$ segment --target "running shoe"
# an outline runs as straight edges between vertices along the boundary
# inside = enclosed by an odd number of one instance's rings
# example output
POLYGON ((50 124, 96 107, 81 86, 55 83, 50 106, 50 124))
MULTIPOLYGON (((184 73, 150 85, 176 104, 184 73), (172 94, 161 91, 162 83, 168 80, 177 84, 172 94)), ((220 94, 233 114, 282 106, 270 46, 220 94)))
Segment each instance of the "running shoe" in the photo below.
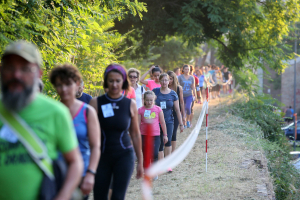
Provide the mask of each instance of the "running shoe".
POLYGON ((172 173, 172 169, 170 167, 168 170, 168 173, 172 173))
POLYGON ((158 175, 154 176, 156 177, 153 177, 152 181, 153 179, 153 181, 158 180, 158 175))
POLYGON ((187 128, 190 128, 190 123, 191 122, 187 121, 187 128))

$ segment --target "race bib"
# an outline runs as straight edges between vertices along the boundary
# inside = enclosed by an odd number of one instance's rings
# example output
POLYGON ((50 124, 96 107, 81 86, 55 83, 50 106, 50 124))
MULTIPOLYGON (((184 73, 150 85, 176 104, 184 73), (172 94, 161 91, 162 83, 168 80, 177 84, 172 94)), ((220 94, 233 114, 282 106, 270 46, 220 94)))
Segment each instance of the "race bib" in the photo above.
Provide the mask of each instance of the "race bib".
POLYGON ((103 117, 106 118, 114 116, 114 113, 111 103, 109 103, 107 104, 101 105, 101 108, 103 113, 103 117))
POLYGON ((151 111, 149 110, 145 110, 144 115, 145 118, 150 118, 151 111))
POLYGON ((166 109, 166 102, 164 101, 159 103, 161 104, 160 105, 161 109, 166 109))
POLYGON ((18 138, 14 132, 6 125, 4 125, 1 130, 0 133, 0 138, 1 138, 11 143, 16 143, 18 140, 18 138))
POLYGON ((197 91, 200 91, 200 87, 198 85, 196 88, 197 91))

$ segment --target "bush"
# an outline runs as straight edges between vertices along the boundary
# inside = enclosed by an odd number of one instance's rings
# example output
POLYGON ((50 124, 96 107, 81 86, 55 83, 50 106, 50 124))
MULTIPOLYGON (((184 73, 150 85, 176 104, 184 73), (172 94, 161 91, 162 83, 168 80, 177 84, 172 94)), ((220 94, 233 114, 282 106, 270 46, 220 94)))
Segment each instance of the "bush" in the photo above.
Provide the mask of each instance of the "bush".
MULTIPOLYGON (((276 199, 300 199, 300 195, 297 189, 300 188, 300 175, 299 173, 290 162, 292 157, 289 153, 292 149, 291 145, 288 142, 283 131, 281 129, 280 123, 282 118, 273 112, 277 108, 272 105, 275 100, 269 98, 265 96, 259 96, 254 98, 248 98, 241 100, 236 103, 232 105, 230 109, 234 115, 238 115, 246 120, 248 120, 252 123, 259 125, 263 133, 263 138, 261 143, 265 153, 268 160, 268 168, 274 181, 274 188, 276 195, 276 199)), ((254 135, 257 133, 251 133, 254 135)))

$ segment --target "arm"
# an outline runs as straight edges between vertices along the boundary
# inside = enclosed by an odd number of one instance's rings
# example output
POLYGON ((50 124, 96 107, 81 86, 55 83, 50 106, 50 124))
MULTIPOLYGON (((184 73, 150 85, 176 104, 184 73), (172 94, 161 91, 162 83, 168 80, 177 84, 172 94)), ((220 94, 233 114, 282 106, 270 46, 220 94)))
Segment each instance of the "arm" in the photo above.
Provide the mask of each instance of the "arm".
POLYGON ((131 112, 131 118, 132 118, 129 132, 132 140, 136 155, 138 160, 137 163, 137 173, 136 177, 139 178, 141 178, 143 174, 143 168, 142 163, 143 163, 142 159, 141 146, 141 136, 139 127, 138 122, 138 113, 135 101, 133 100, 131 100, 130 110, 131 112))
POLYGON ((70 199, 72 195, 72 193, 79 184, 79 183, 81 179, 83 168, 83 161, 79 150, 78 147, 68 152, 63 154, 63 156, 68 166, 67 174, 63 185, 61 190, 59 192, 55 199, 56 200, 61 200, 70 199))
POLYGON ((142 115, 138 114, 138 122, 139 128, 140 130, 141 122, 141 116, 142 115))
POLYGON ((195 79, 192 75, 191 78, 192 76, 193 80, 191 87, 193 95, 195 98, 196 100, 197 95, 195 87, 195 79))
POLYGON ((180 129, 182 133, 183 132, 184 126, 183 127, 182 117, 180 112, 178 100, 176 100, 175 102, 174 100, 174 105, 175 111, 177 115, 178 120, 180 125, 180 129))
POLYGON ((98 112, 98 107, 97 102, 97 98, 95 97, 96 98, 92 98, 90 101, 89 105, 93 107, 95 110, 97 114, 98 112))
POLYGON ((179 97, 180 99, 180 105, 179 105, 181 108, 181 112, 183 113, 181 113, 184 125, 185 123, 185 116, 184 118, 185 114, 184 104, 183 95, 183 91, 182 87, 179 87, 180 93, 179 97))
MULTIPOLYGON (((100 126, 96 112, 92 106, 88 106, 89 112, 87 118, 88 116, 88 121, 87 126, 88 130, 88 134, 90 149, 91 153, 90 154, 90 160, 88 168, 89 169, 95 172, 96 172, 100 157, 100 146, 101 142, 100 131, 100 126)), ((88 172, 85 176, 81 185, 81 189, 83 193, 83 194, 87 195, 90 193, 94 186, 95 177, 94 174, 88 172)))
POLYGON ((146 73, 141 76, 140 81, 142 84, 148 85, 148 81, 144 80, 148 74, 148 72, 149 74, 154 67, 155 69, 155 66, 152 66, 146 73))
POLYGON ((166 126, 165 122, 164 117, 163 111, 162 110, 159 114, 159 120, 163 133, 164 138, 163 136, 163 139, 165 145, 168 141, 166 126))

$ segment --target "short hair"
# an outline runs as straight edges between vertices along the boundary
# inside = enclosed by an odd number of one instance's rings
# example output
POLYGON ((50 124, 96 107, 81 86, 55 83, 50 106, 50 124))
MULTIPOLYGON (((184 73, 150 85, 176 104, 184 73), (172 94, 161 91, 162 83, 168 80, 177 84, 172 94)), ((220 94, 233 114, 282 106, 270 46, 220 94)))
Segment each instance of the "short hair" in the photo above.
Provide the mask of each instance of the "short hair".
MULTIPOLYGON (((122 89, 126 91, 129 91, 130 88, 130 84, 127 78, 127 71, 125 67, 123 65, 117 64, 119 66, 123 68, 126 74, 125 75, 126 79, 124 80, 123 81, 122 89)), ((110 71, 105 75, 105 71, 104 74, 104 79, 103 86, 104 88, 108 88, 107 79, 109 73, 114 72, 119 73, 122 77, 123 79, 123 75, 122 72, 116 69, 113 69, 110 71)), ((109 64, 108 68, 110 66, 109 64)))
POLYGON ((194 66, 192 65, 190 65, 190 71, 194 72, 192 71, 194 71, 194 66))
POLYGON ((139 80, 140 75, 140 71, 138 69, 134 68, 130 68, 127 73, 128 75, 128 76, 132 73, 137 73, 137 77, 139 80))
POLYGON ((179 70, 178 66, 177 68, 176 68, 172 71, 176 73, 177 70, 179 70))
POLYGON ((161 75, 160 73, 159 80, 160 80, 164 77, 166 76, 169 80, 169 75, 166 73, 162 73, 161 75))
POLYGON ((62 64, 64 65, 59 65, 52 69, 50 73, 50 81, 55 87, 56 79, 59 78, 60 78, 61 81, 65 83, 69 83, 70 82, 69 79, 71 79, 75 82, 80 81, 82 78, 81 74, 78 69, 78 68, 71 64, 62 64))

